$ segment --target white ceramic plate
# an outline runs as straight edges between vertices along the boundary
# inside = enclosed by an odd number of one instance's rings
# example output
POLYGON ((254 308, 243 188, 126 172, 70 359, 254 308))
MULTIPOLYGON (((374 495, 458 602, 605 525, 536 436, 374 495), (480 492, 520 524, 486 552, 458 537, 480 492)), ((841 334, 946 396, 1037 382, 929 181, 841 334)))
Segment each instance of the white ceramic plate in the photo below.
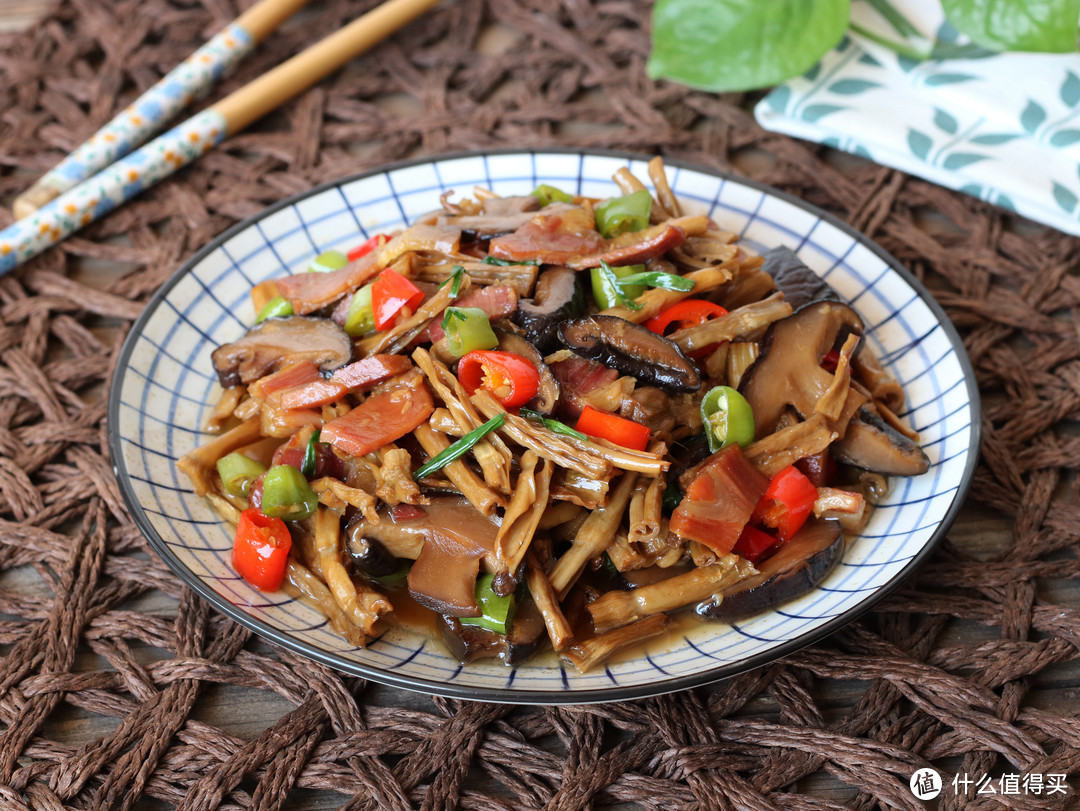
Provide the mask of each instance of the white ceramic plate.
POLYGON ((175 469, 175 460, 210 438, 200 430, 220 393, 209 355, 214 347, 239 338, 255 321, 249 293, 253 284, 288 273, 304 272, 312 257, 330 248, 347 250, 371 234, 404 226, 419 214, 437 207, 439 195, 449 188, 466 197, 477 184, 503 195, 524 194, 543 182, 595 198, 618 195, 612 174, 625 165, 641 179, 648 177, 642 156, 552 150, 462 154, 397 164, 332 183, 284 201, 227 231, 180 268, 151 301, 128 337, 111 390, 109 428, 114 467, 131 512, 155 548, 184 581, 224 613, 272 641, 338 669, 399 687, 463 698, 530 703, 572 703, 620 700, 678 690, 724 678, 780 657, 825 636, 850 621, 902 582, 931 551, 957 513, 976 464, 979 432, 979 404, 974 375, 955 328, 921 285, 882 249, 823 211, 778 191, 716 172, 668 162, 670 184, 689 212, 705 212, 757 251, 786 244, 852 304, 864 319, 872 349, 904 387, 910 407, 903 416, 918 430, 932 467, 921 477, 895 480, 889 499, 875 510, 863 534, 849 544, 841 562, 818 589, 766 613, 734 624, 710 623, 681 630, 667 645, 583 675, 550 659, 511 668, 498 663, 458 664, 436 640, 398 630, 390 631, 366 649, 355 648, 332 632, 322 615, 280 593, 266 595, 249 588, 230 568, 231 532, 175 469))

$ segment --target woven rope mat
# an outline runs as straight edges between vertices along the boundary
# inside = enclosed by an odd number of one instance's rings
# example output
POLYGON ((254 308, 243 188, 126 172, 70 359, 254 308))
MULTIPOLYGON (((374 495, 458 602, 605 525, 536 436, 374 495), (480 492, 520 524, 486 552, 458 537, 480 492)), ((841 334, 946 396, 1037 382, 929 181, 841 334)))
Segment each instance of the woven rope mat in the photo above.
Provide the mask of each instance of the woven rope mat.
MULTIPOLYGON (((455 0, 261 124, 0 283, 0 809, 127 808, 574 809, 623 803, 644 808, 921 808, 906 786, 913 770, 931 761, 946 775, 940 808, 1066 808, 1073 794, 953 797, 952 774, 1080 773, 1080 719, 1073 717, 1080 625, 1078 605, 1080 350, 1077 240, 1028 226, 1007 230, 998 211, 887 169, 825 156, 823 151, 757 129, 741 102, 650 82, 645 76, 648 4, 619 0, 455 0), (105 387, 119 343, 146 299, 186 257, 236 220, 315 184, 401 157, 488 146, 553 144, 612 147, 664 154, 724 169, 751 166, 753 176, 832 210, 880 242, 927 283, 961 330, 976 368, 985 406, 983 455, 968 507, 943 548, 913 581, 862 620, 820 645, 712 688, 626 704, 539 709, 429 699, 352 680, 264 645, 205 607, 148 548, 122 506, 104 447, 105 387), (230 723, 230 705, 274 707, 254 729, 230 723)), ((0 38, 0 201, 6 202, 238 12, 231 0, 64 0, 48 19, 27 34, 0 38)), ((372 3, 325 0, 304 21, 273 37, 227 84, 230 90, 325 34, 372 3)))

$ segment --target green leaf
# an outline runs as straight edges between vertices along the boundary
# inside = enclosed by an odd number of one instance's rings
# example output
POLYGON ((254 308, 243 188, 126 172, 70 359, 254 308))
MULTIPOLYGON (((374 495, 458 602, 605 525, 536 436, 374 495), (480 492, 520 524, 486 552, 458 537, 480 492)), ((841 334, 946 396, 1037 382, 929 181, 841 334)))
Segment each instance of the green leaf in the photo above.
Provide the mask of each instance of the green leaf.
POLYGON ((1034 133, 1046 117, 1046 113, 1043 107, 1033 100, 1029 100, 1027 105, 1021 114, 1020 121, 1024 129, 1029 133, 1034 133))
POLYGON ((998 145, 1006 143, 1020 136, 1009 133, 989 133, 982 135, 974 136, 968 139, 970 143, 981 145, 998 145))
POLYGON ((1080 0, 942 0, 942 6, 949 21, 958 29, 980 45, 996 50, 1027 51, 1062 53, 1077 51, 1077 22, 1080 17, 1080 0))
POLYGON ((928 76, 925 81, 926 85, 932 87, 960 83, 972 80, 978 77, 973 75, 960 73, 939 73, 928 76))
POLYGON ((958 123, 954 117, 945 111, 939 108, 935 108, 934 123, 939 129, 949 134, 955 134, 958 129, 958 123))
POLYGON ((909 128, 908 139, 907 139, 909 148, 913 154, 923 160, 926 160, 930 150, 933 145, 933 140, 925 134, 919 131, 909 128))
POLYGON ((833 93, 841 95, 857 95, 871 89, 881 87, 880 83, 872 81, 859 79, 842 79, 830 85, 828 89, 833 93))
POLYGON ((1068 146, 1080 141, 1080 130, 1074 129, 1065 129, 1054 133, 1049 140, 1050 144, 1055 147, 1063 147, 1068 146))
POLYGON ((813 123, 828 115, 848 108, 842 105, 820 104, 811 104, 803 110, 801 115, 802 119, 808 122, 813 123))
POLYGON ((1071 108, 1076 106, 1080 101, 1080 79, 1071 71, 1067 71, 1066 77, 1059 91, 1060 98, 1064 104, 1071 108))
POLYGON ((754 0, 658 0, 652 14, 653 47, 646 67, 651 78, 665 78, 708 91, 742 91, 775 85, 806 72, 831 48, 841 40, 848 25, 850 0, 775 0, 765 3, 754 0))
POLYGON ((1059 207, 1069 213, 1073 213, 1078 203, 1078 198, 1072 191, 1055 181, 1053 184, 1053 196, 1059 207))
POLYGON ((957 152, 948 155, 945 159, 942 165, 945 170, 958 170, 975 163, 988 159, 989 156, 972 153, 957 152))

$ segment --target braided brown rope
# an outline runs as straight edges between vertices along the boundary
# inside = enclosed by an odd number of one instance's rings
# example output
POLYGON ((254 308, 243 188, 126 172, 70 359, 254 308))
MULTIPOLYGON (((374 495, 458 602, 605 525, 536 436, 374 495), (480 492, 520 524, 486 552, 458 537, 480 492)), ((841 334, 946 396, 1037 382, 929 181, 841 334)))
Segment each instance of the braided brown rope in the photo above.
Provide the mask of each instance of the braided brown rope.
MULTIPOLYGON (((932 761, 946 776, 941 808, 1065 808, 1070 795, 952 796, 951 774, 1080 773, 1078 702, 1080 469, 1080 290, 1076 240, 1024 224, 1008 230, 999 211, 889 170, 846 159, 757 128, 739 99, 692 92, 645 78, 648 4, 617 0, 454 0, 261 124, 0 283, 0 808, 17 809, 176 807, 182 809, 320 807, 359 809, 575 809, 623 802, 646 808, 920 808, 906 785, 912 772, 932 761), (465 148, 553 144, 614 147, 663 154, 729 170, 735 167, 836 212, 880 242, 929 285, 964 335, 985 401, 983 457, 966 511, 944 547, 906 588, 828 642, 713 688, 626 704, 540 709, 433 700, 353 680, 260 643, 186 591, 151 551, 125 512, 106 457, 104 392, 119 342, 149 296, 187 256, 239 218, 311 185, 398 158, 465 148), (261 724, 240 729, 230 721, 261 706, 261 724)), ((0 37, 0 199, 6 202, 237 12, 234 0, 62 0, 52 15, 30 33, 0 37)), ((226 84, 232 89, 371 6, 370 0, 326 0, 302 21, 277 34, 226 84)))

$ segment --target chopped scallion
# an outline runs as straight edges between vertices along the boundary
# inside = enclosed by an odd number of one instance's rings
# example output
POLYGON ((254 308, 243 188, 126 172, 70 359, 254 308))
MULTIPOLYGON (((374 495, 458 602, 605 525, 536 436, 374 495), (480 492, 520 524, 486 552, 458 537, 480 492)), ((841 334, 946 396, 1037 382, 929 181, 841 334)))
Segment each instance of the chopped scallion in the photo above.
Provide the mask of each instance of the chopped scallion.
POLYGON ((546 417, 539 412, 524 408, 519 409, 520 415, 528 419, 541 422, 545 427, 554 432, 575 438, 581 441, 588 441, 588 436, 557 420, 546 417))
POLYGON ((535 266, 539 264, 539 259, 512 260, 508 260, 495 257, 488 255, 483 258, 482 262, 485 264, 502 267, 525 265, 528 266, 535 266))
POLYGON ((505 415, 499 414, 475 429, 467 433, 416 470, 413 475, 414 479, 419 480, 435 472, 464 455, 481 439, 489 433, 501 427, 505 421, 505 415))

